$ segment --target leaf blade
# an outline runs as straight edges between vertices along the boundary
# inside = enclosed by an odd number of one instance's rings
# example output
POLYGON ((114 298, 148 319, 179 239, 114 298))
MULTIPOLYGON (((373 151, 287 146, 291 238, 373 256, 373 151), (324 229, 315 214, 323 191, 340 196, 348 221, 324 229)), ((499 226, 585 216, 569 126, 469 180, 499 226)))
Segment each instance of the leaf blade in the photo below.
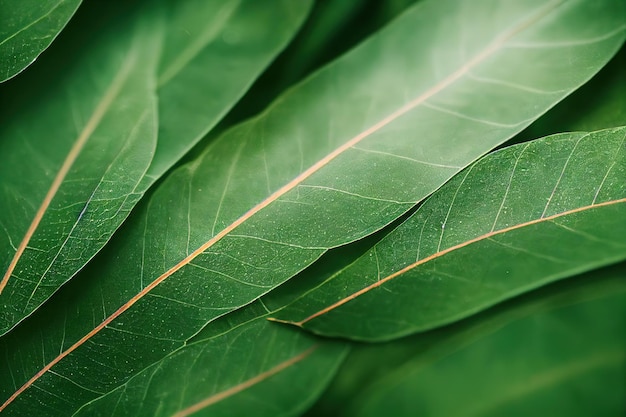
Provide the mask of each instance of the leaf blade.
MULTIPOLYGON (((126 40, 107 33, 95 36, 93 53, 72 63, 66 74, 46 91, 48 95, 34 106, 28 102, 19 104, 6 116, 9 120, 1 129, 3 162, 0 173, 4 180, 1 192, 4 217, 1 223, 5 233, 1 236, 3 278, 1 284, 4 313, 1 320, 0 333, 5 333, 40 305, 90 259, 110 237, 94 233, 120 224, 117 214, 124 216, 138 199, 137 186, 148 167, 156 144, 156 98, 151 91, 154 81, 153 72, 158 54, 158 40, 148 36, 156 22, 153 16, 148 15, 138 24, 125 27, 126 40), (50 143, 41 144, 39 140, 42 136, 51 138, 50 143)), ((35 84, 39 73, 31 71, 19 80, 22 85, 35 84)))
POLYGON ((18 74, 35 61, 38 56, 50 45, 72 16, 80 4, 82 0, 48 0, 44 1, 26 2, 22 1, 9 3, 9 1, 4 1, 2 5, 3 13, 3 24, 0 30, 0 82, 7 81, 18 74))
POLYGON ((558 135, 504 149, 479 161, 441 189, 411 217, 386 237, 367 254, 277 315, 278 319, 327 334, 386 339, 435 327, 466 316, 506 298, 548 282, 624 259, 626 248, 619 239, 624 227, 619 221, 626 205, 626 190, 620 178, 624 175, 624 144, 625 128, 614 128, 589 134, 577 133, 558 135), (374 299, 386 304, 394 301, 395 309, 378 309, 374 317, 363 317, 359 324, 343 325, 342 315, 353 318, 361 311, 372 311, 374 299), (423 301, 415 301, 418 290, 423 301), (388 294, 374 290, 387 288, 388 294), (529 198, 527 190, 532 190, 533 198, 529 198))
MULTIPOLYGON (((13 253, 12 259, 2 259, 2 267, 6 267, 0 286, 0 295, 10 279, 20 282, 11 282, 5 296, 7 313, 1 317, 0 334, 5 333, 33 311, 79 270, 102 248, 146 190, 196 141, 243 92, 247 86, 295 31, 307 12, 309 2, 277 2, 255 15, 258 2, 205 2, 200 5, 180 2, 139 3, 129 18, 127 9, 104 12, 93 5, 86 11, 85 20, 67 36, 82 38, 99 29, 85 29, 89 19, 101 19, 96 14, 113 15, 106 18, 105 35, 91 39, 86 58, 70 65, 75 77, 65 76, 63 85, 45 92, 54 99, 46 99, 47 107, 31 109, 27 100, 22 113, 14 111, 2 152, 9 156, 0 175, 7 180, 1 202, 10 213, 2 223, 7 235, 0 238, 1 252, 13 253), (157 87, 157 65, 167 65, 178 57, 170 52, 180 48, 184 42, 198 45, 190 59, 177 67, 184 74, 224 66, 233 73, 227 80, 204 76, 201 83, 194 79, 173 79, 157 87), (234 31, 238 33, 237 41, 225 54, 219 44, 200 44, 191 24, 207 26, 206 20, 197 20, 216 6, 236 8, 231 20, 216 16, 218 26, 211 33, 218 38, 234 31), (111 76, 111 88, 91 114, 80 115, 82 109, 92 105, 109 70, 107 63, 117 59, 125 48, 133 48, 135 55, 151 50, 139 57, 130 54, 120 68, 129 70, 131 63, 144 72, 130 81, 111 76), (181 109, 193 106, 188 97, 172 97, 171 90, 184 95, 191 90, 203 93, 208 89, 220 92, 207 107, 195 111, 203 116, 190 129, 174 134, 188 119, 173 124, 172 119, 180 119, 181 109), (48 162, 49 154, 56 156, 70 133, 47 127, 52 123, 63 124, 69 131, 82 117, 85 125, 63 161, 61 154, 53 169, 49 164, 16 170, 32 148, 36 158, 48 162), (157 141, 156 109, 152 108, 143 128, 119 133, 124 123, 132 124, 131 114, 141 106, 136 103, 128 112, 109 110, 129 106, 128 102, 134 91, 156 106, 155 90, 159 95, 159 128, 157 141), (37 153, 34 143, 23 143, 24 135, 31 142, 45 133, 57 144, 55 148, 37 153), (142 29, 147 34, 129 46, 124 43, 146 19, 156 21, 151 27, 142 29), (33 190, 31 183, 50 177, 51 169, 58 171, 48 191, 33 190), (284 22, 280 30, 259 35, 259 27, 274 18, 284 22), (39 205, 39 209, 33 209, 31 225, 24 224, 25 205, 39 205), (78 191, 70 185, 86 177, 93 177, 78 191), (241 56, 251 48, 257 51, 244 62, 241 56), (165 51, 160 63, 161 43, 157 43, 164 36, 165 51), (188 7, 193 7, 196 22, 190 22, 188 7), (248 24, 251 16, 256 16, 255 31, 248 24), (131 146, 132 142, 145 142, 142 149, 131 146), (120 200, 118 205, 105 203, 115 197, 120 200), (183 40, 176 38, 183 28, 186 32, 183 40), (54 246, 48 257, 40 254, 54 246), (82 85, 91 78, 95 86, 82 85), (112 149, 111 143, 120 143, 119 148, 112 149), (95 172, 94 166, 101 166, 100 172, 95 172), (73 97, 65 90, 76 91, 73 97), (98 149, 109 158, 98 155, 98 149), (244 24, 246 31, 237 32, 244 24), (36 241, 29 248, 33 235, 36 241), (174 141, 177 147, 167 146, 174 141), (29 131, 24 125, 34 126, 29 131), (42 202, 36 201, 40 194, 42 202)), ((33 74, 31 78, 50 81, 48 69, 40 66, 44 74, 33 74)), ((54 63, 68 58, 66 53, 49 58, 54 63)), ((75 48, 71 41, 60 45, 71 51, 75 48)), ((23 79, 24 86, 33 83, 32 79, 23 79)))
MULTIPOLYGON (((261 316, 236 325, 229 324, 227 330, 210 337, 198 337, 196 341, 172 353, 162 360, 143 370, 123 385, 83 407, 74 415, 79 416, 105 412, 112 416, 121 415, 186 416, 200 411, 204 413, 238 415, 293 415, 307 406, 322 390, 346 354, 347 346, 308 337, 298 332, 287 332, 265 321, 261 316), (161 398, 160 402, 139 400, 145 398, 161 398), (254 344, 256 349, 249 349, 250 344, 254 344)), ((264 311, 256 306, 249 306, 254 310, 264 311)))
MULTIPOLYGON (((265 207, 257 206, 281 189, 344 143, 410 101, 405 96, 407 80, 397 74, 423 76, 412 72, 415 57, 396 51, 392 56, 402 64, 390 77, 387 67, 377 71, 360 68, 371 59, 371 53, 406 38, 405 31, 419 27, 415 22, 434 22, 442 11, 440 2, 430 2, 430 15, 421 8, 412 10, 371 41, 344 57, 336 68, 327 69, 290 92, 262 116, 225 134, 198 160, 174 172, 149 201, 144 213, 131 218, 124 236, 106 256, 118 261, 97 267, 102 278, 73 285, 79 300, 68 291, 48 308, 49 318, 41 314, 31 323, 45 333, 55 352, 65 352, 86 334, 92 334, 39 379, 25 383, 22 396, 8 410, 28 407, 25 396, 35 395, 29 384, 39 387, 50 384, 61 390, 58 374, 75 373, 73 359, 81 360, 92 346, 123 345, 124 359, 130 369, 113 369, 90 361, 83 365, 102 377, 96 382, 81 373, 81 383, 95 391, 107 391, 131 377, 134 371, 157 361, 164 353, 180 346, 208 322, 254 300, 307 266, 328 248, 351 241, 384 226, 451 176, 440 165, 461 166, 504 139, 556 102, 566 91, 541 95, 539 110, 535 105, 523 107, 525 112, 504 116, 493 123, 477 122, 443 112, 435 122, 450 127, 477 125, 468 130, 481 145, 464 141, 453 157, 443 150, 446 135, 430 137, 419 143, 431 152, 426 159, 408 138, 395 149, 376 148, 398 132, 391 129, 372 136, 365 151, 356 149, 344 161, 341 154, 324 170, 309 176, 314 181, 294 190, 290 198, 265 207), (226 235, 191 262, 190 253, 256 207, 257 214, 238 228, 238 233, 226 235), (372 165, 371 155, 379 151, 416 159, 408 165, 396 163, 393 170, 384 169, 388 164, 372 165), (381 87, 397 81, 376 104, 358 101, 368 80, 381 87), (329 126, 318 123, 338 116, 352 122, 333 134, 331 144, 320 143, 318 137, 329 137, 329 126), (383 177, 387 173, 395 180, 393 190, 347 179, 383 177), (299 114, 286 117, 295 109, 314 115, 306 130, 308 141, 287 139, 302 137, 299 114), (343 107, 329 107, 325 100, 331 92, 341 97, 349 92, 343 107), (409 173, 431 181, 406 190, 409 173), (89 333, 110 317, 111 310, 120 314, 95 334, 89 333), (152 291, 143 291, 155 278, 160 282, 152 291), (364 70, 363 80, 345 76, 364 70), (300 197, 316 202, 316 206, 301 205, 300 197), (243 166, 235 182, 230 171, 243 166), (344 214, 347 206, 360 214, 356 220, 353 212, 344 214), (346 177, 346 166, 359 168, 346 177), (253 134, 258 133, 259 143, 252 143, 253 134), (367 215, 377 218, 360 224, 367 215), (145 313, 159 310, 161 317, 145 313), (119 276, 130 278, 120 285, 119 276), (337 78, 347 83, 337 87, 337 78), (280 228, 271 219, 281 219, 280 228), (66 305, 76 306, 76 311, 66 309, 66 305), (312 227, 309 221, 322 219, 312 227), (251 152, 242 152, 250 144, 251 152), (358 113, 356 120, 348 115, 358 113), (353 103, 360 105, 356 112, 353 103)), ((623 26, 611 13, 595 29, 604 34, 615 32, 615 38, 587 50, 588 44, 564 46, 562 54, 593 57, 595 71, 617 49, 624 36, 615 29, 623 26)), ((25 347, 35 355, 46 355, 37 363, 49 363, 60 355, 40 353, 41 340, 16 331, 8 344, 25 347)), ((421 106, 416 117, 399 120, 395 128, 402 132, 428 122, 437 111, 421 106)), ((501 25, 522 25, 537 15, 537 4, 521 15, 513 14, 501 25)), ((570 91, 592 75, 578 72, 558 79, 559 84, 566 78, 570 91)), ((566 8, 555 11, 557 17, 564 13, 588 14, 585 3, 568 3, 566 8)), ((500 30, 492 30, 475 47, 490 45, 500 30)), ((117 362, 119 352, 106 351, 101 358, 104 363, 117 362)), ((449 75, 459 71, 459 61, 449 63, 449 75)), ((454 91, 461 99, 466 95, 465 84, 454 91)), ((432 85, 413 86, 416 93, 427 91, 432 85)), ((11 347, 9 366, 19 361, 11 347)), ((534 65, 514 74, 527 77, 534 65)), ((433 75, 425 84, 431 84, 446 77, 433 75)), ((553 49, 548 56, 552 58, 560 56, 553 49)), ((467 10, 456 10, 463 18, 467 10)), ((58 401, 51 396, 46 399, 52 403, 58 401)), ((490 108, 479 106, 489 115, 490 108)), ((84 389, 81 394, 92 395, 84 389)))
MULTIPOLYGON (((548 315, 557 310, 605 299, 617 294, 623 294, 625 289, 623 278, 624 263, 592 271, 568 280, 556 282, 502 303, 489 309, 450 325, 390 342, 374 344, 363 344, 355 346, 344 363, 340 372, 320 399, 307 415, 348 415, 362 411, 363 398, 368 398, 380 391, 384 391, 396 381, 406 380, 414 373, 431 366, 464 349, 477 341, 488 338, 501 329, 518 321, 531 320, 535 317, 548 315)), ((509 369, 510 363, 504 368, 509 369)), ((502 351, 499 355, 507 354, 502 351)))
POLYGON ((356 400, 345 414, 353 416, 379 415, 383 409, 388 410, 392 407, 395 415, 412 415, 408 410, 415 405, 413 396, 407 392, 420 392, 420 406, 436 414, 472 416, 525 415, 541 410, 549 413, 586 416, 592 409, 594 413, 610 415, 623 408, 623 378, 619 377, 623 370, 623 336, 619 329, 623 326, 623 285, 615 293, 571 305, 559 306, 551 311, 540 311, 499 326, 462 345, 458 345, 443 355, 421 354, 407 362, 403 373, 400 369, 363 393, 362 402, 356 400), (457 398, 458 402, 447 401, 441 391, 443 386, 457 398), (394 407, 394 401, 407 407, 394 407), (598 381, 613 381, 608 386, 598 381), (489 366, 485 366, 485 358, 489 358, 489 366), (459 374, 459 369, 463 369, 463 378, 459 374), (576 391, 576 401, 571 401, 576 391), (520 344, 519 339, 529 343, 520 344))
POLYGON ((167 2, 165 13, 167 18, 163 51, 159 66, 157 83, 159 99, 159 140, 155 156, 143 183, 151 184, 163 174, 213 128, 216 124, 239 99, 270 62, 287 44, 302 24, 311 7, 311 1, 292 2, 283 0, 263 6, 252 0, 204 1, 195 0, 186 2, 167 2), (271 31, 267 30, 268 25, 278 20, 282 24, 271 31))

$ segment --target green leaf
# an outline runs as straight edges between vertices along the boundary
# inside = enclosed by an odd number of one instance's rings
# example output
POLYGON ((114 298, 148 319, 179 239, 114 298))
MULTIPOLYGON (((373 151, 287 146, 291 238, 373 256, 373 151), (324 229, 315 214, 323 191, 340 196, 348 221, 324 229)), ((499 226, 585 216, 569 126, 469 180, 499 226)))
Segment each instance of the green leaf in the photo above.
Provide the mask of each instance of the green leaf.
MULTIPOLYGON (((0 334, 5 333, 44 302, 57 288, 72 277, 106 242, 142 194, 138 187, 151 161, 157 139, 156 122, 155 72, 159 51, 159 37, 153 36, 159 20, 152 14, 144 14, 136 19, 122 19, 115 29, 96 36, 91 41, 90 52, 68 64, 65 70, 39 95, 6 109, 0 129, 0 179, 0 207, 3 214, 0 223, 0 270, 3 278, 0 282, 0 334)), ((49 66, 38 66, 22 76, 4 93, 12 94, 19 86, 42 85, 36 78, 49 70, 49 66)), ((54 61, 59 55, 48 55, 54 61)))
POLYGON ((458 416, 469 417, 550 415, 577 416, 618 416, 626 406, 623 393, 626 389, 624 378, 625 366, 626 287, 622 268, 620 272, 621 288, 600 298, 558 308, 552 311, 536 313, 527 317, 490 327, 442 355, 437 355, 437 346, 430 352, 418 354, 396 371, 389 373, 355 396, 349 410, 344 410, 341 415, 350 416, 413 416, 416 412, 424 416, 458 416))
POLYGON ((626 213, 626 127, 589 133, 567 133, 509 147, 485 157, 454 178, 426 201, 418 211, 353 264, 344 269, 279 313, 277 317, 320 333, 369 340, 384 340, 431 328, 457 320, 514 295, 549 282, 626 258, 626 224, 623 220, 626 213))
POLYGON ((6 362, 0 363, 2 410, 19 415, 45 402, 48 413, 77 408, 90 398, 111 390, 181 346, 210 321, 253 301, 306 267, 329 248, 359 239, 391 222, 473 160, 516 133, 597 72, 623 42, 625 28, 619 0, 597 7, 587 1, 508 3, 485 1, 469 6, 465 2, 431 1, 412 9, 369 40, 283 96, 261 116, 226 133, 206 150, 201 158, 176 170, 130 220, 96 263, 68 285, 31 319, 3 339, 6 362))
POLYGON ((257 317, 241 323, 234 323, 230 318, 224 331, 206 338, 196 337, 197 341, 175 351, 160 361, 143 370, 120 387, 81 408, 74 416, 106 415, 111 416, 184 416, 201 411, 203 415, 253 416, 289 416, 296 415, 309 406, 327 384, 347 352, 346 345, 313 338, 303 333, 267 322, 264 317, 267 313, 260 304, 254 304, 245 309, 255 311, 257 317))
MULTIPOLYGON (((71 70, 44 98, 40 107, 27 100, 22 109, 15 110, 9 126, 0 133, 4 140, 0 152, 6 156, 0 171, 0 176, 7 179, 0 193, 0 205, 7 214, 0 224, 6 230, 0 238, 1 270, 6 271, 0 285, 0 304, 5 312, 0 317, 0 334, 4 333, 39 306, 62 284, 71 278, 108 240, 149 186, 210 128, 235 101, 295 31, 308 10, 308 2, 273 2, 268 8, 255 1, 141 3, 132 17, 121 18, 127 9, 114 11, 108 22, 125 21, 107 27, 108 37, 89 42, 89 53, 82 61, 68 66, 71 70), (143 30, 141 37, 129 44, 133 29, 159 14, 167 20, 143 30), (156 139, 155 89, 159 96, 159 118, 158 145, 156 139), (280 30, 266 31, 267 25, 275 19, 281 21, 280 30), (50 139, 43 147, 37 143, 43 135, 50 139), (154 81, 160 54, 160 71, 154 81), (164 35, 163 48, 158 42, 164 35)), ((84 35, 86 25, 111 6, 103 3, 86 11, 91 13, 83 26, 70 29, 70 33, 84 35)), ((31 77, 20 81, 24 87, 43 74, 35 72, 31 77)), ((68 57, 51 56, 55 62, 68 57)), ((48 71, 49 65, 37 69, 48 71)), ((73 50, 67 43, 60 45, 73 50)))
POLYGON ((149 186, 177 161, 213 127, 239 99, 270 61, 288 42, 303 22, 311 5, 310 0, 282 0, 265 3, 254 0, 195 0, 191 1, 168 1, 165 12, 166 19, 163 50, 159 67, 157 84, 159 100, 159 139, 155 155, 144 183, 149 186))
POLYGON ((626 78, 623 74, 626 63, 626 47, 623 46, 616 56, 591 80, 544 115, 513 139, 517 143, 557 133, 572 131, 593 131, 626 125, 626 93, 626 78))
MULTIPOLYGON (((626 264, 622 263, 589 272, 573 278, 553 283, 504 302, 458 322, 429 331, 384 343, 354 345, 336 377, 323 395, 304 416, 344 416, 360 410, 362 401, 375 393, 380 388, 385 389, 396 382, 404 380, 410 375, 441 360, 479 340, 487 338, 495 332, 517 321, 546 314, 556 310, 626 292, 626 282, 624 278, 626 264)), ((456 369, 456 375, 463 375, 464 368, 460 367, 456 369)), ((581 328, 581 337, 586 337, 587 331, 581 328)))
POLYGON ((19 73, 35 61, 40 54, 48 47, 68 22, 80 4, 82 0, 0 0, 0 55, 0 82, 6 81, 19 73))

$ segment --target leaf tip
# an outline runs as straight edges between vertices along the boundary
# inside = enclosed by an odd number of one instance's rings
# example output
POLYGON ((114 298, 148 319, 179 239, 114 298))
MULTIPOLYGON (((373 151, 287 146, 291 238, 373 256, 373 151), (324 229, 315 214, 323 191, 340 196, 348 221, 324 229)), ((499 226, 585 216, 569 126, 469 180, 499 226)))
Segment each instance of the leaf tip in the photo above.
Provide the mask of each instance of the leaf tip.
POLYGON ((295 322, 287 320, 284 320, 273 317, 267 317, 266 320, 273 322, 284 324, 297 326, 298 327, 302 327, 302 322, 295 322))

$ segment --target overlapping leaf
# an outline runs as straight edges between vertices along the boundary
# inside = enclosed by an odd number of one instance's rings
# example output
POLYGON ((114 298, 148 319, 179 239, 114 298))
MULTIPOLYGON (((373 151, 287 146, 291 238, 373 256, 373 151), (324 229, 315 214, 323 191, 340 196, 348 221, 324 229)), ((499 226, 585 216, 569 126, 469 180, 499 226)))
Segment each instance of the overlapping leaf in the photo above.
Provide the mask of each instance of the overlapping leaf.
POLYGON ((164 6, 167 21, 165 27, 163 48, 157 80, 159 103, 159 132, 156 152, 144 183, 150 185, 178 160, 213 127, 244 93, 260 73, 293 36, 303 22, 311 5, 311 0, 297 1, 283 0, 264 3, 254 0, 195 0, 191 1, 168 1, 164 6))
POLYGON ((1 0, 0 4, 0 82, 8 80, 29 66, 52 42, 67 23, 80 4, 81 0, 1 0))
POLYGON ((417 412, 425 416, 458 416, 469 417, 549 415, 585 416, 592 415, 604 416, 619 415, 626 405, 623 393, 626 388, 624 376, 626 310, 625 283, 621 269, 621 288, 614 288, 615 292, 599 298, 532 315, 509 323, 492 332, 486 332, 465 344, 457 344, 457 352, 437 357, 436 352, 418 355, 398 369, 355 396, 352 406, 341 414, 347 416, 413 416, 417 412))
POLYGON ((459 319, 513 295, 554 280, 626 258, 626 180, 626 127, 589 133, 566 133, 510 147, 489 155, 468 168, 438 191, 413 215, 361 258, 279 313, 277 317, 321 333, 366 339, 386 339, 430 328, 459 319))
MULTIPOLYGON (((144 2, 132 18, 119 18, 128 11, 123 8, 115 14, 109 12, 110 5, 90 5, 91 16, 82 16, 86 25, 93 19, 100 19, 104 6, 111 15, 106 31, 109 37, 89 42, 89 51, 81 62, 69 65, 71 71, 61 83, 47 75, 48 66, 43 66, 29 78, 22 80, 22 88, 41 76, 57 84, 52 90, 36 96, 42 106, 25 103, 26 110, 16 110, 9 126, 3 132, 2 153, 4 160, 0 171, 3 187, 0 203, 5 213, 0 221, 4 229, 0 239, 1 266, 4 277, 0 286, 0 304, 3 310, 0 320, 0 335, 30 313, 79 270, 107 241, 148 187, 206 132, 239 97, 254 78, 295 32, 307 11, 309 2, 272 2, 271 7, 261 7, 257 1, 144 2), (129 43, 134 27, 146 26, 144 21, 163 18, 143 31, 142 36, 129 43), (155 90, 159 97, 158 145, 156 139, 155 90), (275 19, 281 20, 280 30, 266 31, 266 25, 275 19), (161 36, 163 45, 158 74, 157 69, 161 36), (143 114, 149 105, 150 115, 143 114)), ((49 58, 53 63, 67 58, 67 50, 49 58)), ((77 33, 84 37, 85 27, 77 27, 69 35, 77 33)), ((65 49, 74 51, 66 41, 65 49)))
MULTIPOLYGON (((20 105, 3 109, 3 122, 0 129, 0 179, 0 208, 2 215, 0 223, 0 334, 7 331, 41 304, 91 258, 104 244, 142 194, 137 188, 151 161, 157 139, 156 120, 155 72, 159 51, 158 20, 154 14, 145 14, 137 19, 126 19, 119 23, 121 28, 95 37, 89 54, 73 61, 45 91, 20 105)), ((44 83, 36 79, 52 70, 44 65, 16 80, 4 94, 13 94, 20 85, 25 88, 31 83, 40 86, 44 83)), ((52 62, 64 56, 52 55, 48 61, 52 62)))
POLYGON ((76 417, 97 415, 118 416, 181 416, 191 415, 266 416, 271 417, 296 415, 308 406, 325 387, 348 349, 344 344, 307 337, 304 333, 271 324, 263 318, 268 314, 259 303, 246 307, 246 311, 238 312, 236 320, 230 316, 203 332, 211 331, 217 334, 208 337, 196 336, 196 341, 176 351, 144 370, 116 389, 83 407, 76 413, 76 417))
POLYGON ((593 79, 564 100, 518 135, 513 139, 519 142, 531 140, 557 133, 576 131, 593 131, 626 125, 626 93, 626 79, 623 75, 626 64, 626 47, 622 47, 620 51, 611 60, 593 79))
POLYGON ((360 238, 392 221, 471 161, 514 134, 595 73, 622 43, 624 31, 620 2, 607 2, 601 9, 587 2, 473 3, 432 1, 413 9, 365 43, 284 96, 263 115, 223 135, 195 162, 179 169, 164 182, 102 256, 102 262, 87 271, 34 317, 3 340, 5 352, 0 374, 8 379, 2 391, 6 413, 35 413, 44 402, 50 415, 73 409, 129 380, 133 375, 178 348, 208 322, 254 300, 307 266, 327 249, 360 238), (593 17, 582 31, 578 19, 593 17), (574 58, 580 65, 565 64, 574 58))
MULTIPOLYGON (((305 416, 347 416, 363 412, 363 404, 367 399, 391 388, 395 382, 401 383, 422 369, 433 366, 441 360, 479 340, 489 338, 491 334, 517 321, 524 320, 533 320, 557 309, 601 299, 626 291, 624 276, 626 264, 622 263, 585 273, 567 280, 556 282, 506 301, 477 314, 449 325, 389 342, 353 346, 341 369, 321 398, 305 416)), ((464 376, 464 367, 459 367, 449 377, 453 382, 464 376)), ((587 333, 581 329, 581 336, 587 333)))

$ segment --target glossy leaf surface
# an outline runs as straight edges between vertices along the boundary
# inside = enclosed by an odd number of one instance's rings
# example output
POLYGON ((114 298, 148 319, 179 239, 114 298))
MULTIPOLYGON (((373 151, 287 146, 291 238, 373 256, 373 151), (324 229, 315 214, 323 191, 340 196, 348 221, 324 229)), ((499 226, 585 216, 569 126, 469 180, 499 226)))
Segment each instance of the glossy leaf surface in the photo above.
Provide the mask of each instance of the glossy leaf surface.
POLYGON ((263 295, 314 261, 327 249, 358 239, 391 222, 469 163, 524 127, 597 71, 621 45, 624 33, 623 20, 612 8, 621 9, 621 2, 607 2, 601 9, 587 2, 548 2, 506 3, 485 1, 471 7, 462 2, 431 1, 409 11, 365 43, 284 95, 265 114, 222 135, 198 160, 175 171, 131 219, 94 266, 72 282, 35 316, 3 340, 6 352, 0 375, 13 378, 1 387, 7 415, 37 412, 38 404, 47 403, 50 412, 77 408, 97 393, 106 393, 184 344, 207 323, 263 295), (577 21, 594 16, 581 32, 577 21), (443 16, 452 17, 448 25, 438 26, 443 16), (564 65, 573 58, 582 65, 564 65))
POLYGON ((321 333, 372 340, 386 339, 435 327, 464 317, 511 296, 554 280, 626 258, 626 180, 626 128, 617 128, 589 133, 567 133, 509 147, 487 156, 468 168, 429 198, 419 210, 361 258, 279 313, 277 317, 321 333))
POLYGON ((30 65, 52 42, 70 19, 80 4, 82 0, 0 0, 0 56, 0 83, 13 77, 30 65))
MULTIPOLYGON (((128 17, 128 6, 88 5, 90 16, 81 16, 86 21, 100 18, 99 13, 109 14, 108 38, 92 40, 81 47, 90 49, 81 62, 70 64, 71 73, 60 83, 47 73, 49 64, 22 81, 25 86, 42 76, 59 86, 34 97, 43 104, 33 109, 31 101, 25 103, 29 110, 12 119, 10 127, 0 134, 7 138, 1 146, 2 155, 7 155, 0 172, 5 188, 0 201, 6 214, 0 221, 6 232, 0 241, 4 279, 0 287, 0 303, 4 302, 4 312, 0 320, 0 334, 9 329, 43 302, 62 284, 72 277, 108 240, 149 186, 169 168, 231 106, 295 31, 306 14, 308 2, 274 2, 260 11, 258 1, 141 2, 128 17), (145 21, 151 19, 159 21, 144 31, 143 37, 126 46, 134 27, 146 26, 145 21), (134 76, 118 83, 114 77, 123 65, 134 67, 134 76), (156 139, 155 90, 159 98, 158 143, 156 139), (147 105, 152 106, 150 115, 139 125, 138 119, 147 105), (280 30, 266 31, 267 24, 275 20, 281 21, 280 30), (43 147, 38 143, 44 134, 47 139, 43 147)), ((57 54, 47 61, 54 62, 69 58, 57 54)), ((83 33, 85 27, 77 27, 68 34, 83 33)), ((65 41, 64 49, 81 51, 65 41)))
POLYGON ((586 416, 590 415, 607 416, 619 415, 626 406, 624 395, 626 384, 624 379, 626 352, 626 338, 623 330, 626 326, 626 302, 624 281, 622 276, 622 287, 614 293, 595 299, 522 318, 488 332, 464 345, 457 345, 458 351, 437 358, 432 355, 417 355, 401 369, 380 380, 369 389, 358 394, 351 410, 341 414, 348 416, 413 416, 416 412, 424 416, 447 416, 472 417, 548 415, 586 416))

